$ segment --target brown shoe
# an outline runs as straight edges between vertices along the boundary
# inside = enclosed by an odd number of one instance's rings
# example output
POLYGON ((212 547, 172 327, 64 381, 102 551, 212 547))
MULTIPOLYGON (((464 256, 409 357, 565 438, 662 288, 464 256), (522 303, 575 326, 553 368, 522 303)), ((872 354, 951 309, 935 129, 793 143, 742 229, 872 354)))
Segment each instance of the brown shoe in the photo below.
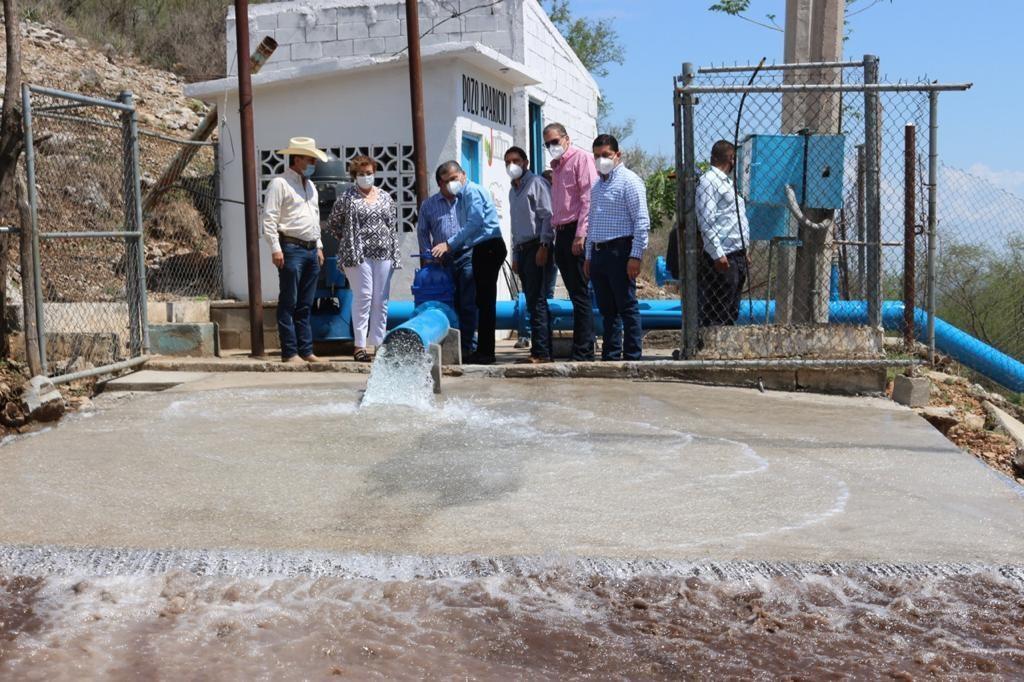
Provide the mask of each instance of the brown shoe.
POLYGON ((290 365, 300 365, 304 364, 303 359, 296 356, 292 356, 287 358, 282 358, 282 363, 290 365))
POLYGON ((308 363, 324 363, 325 361, 321 359, 317 356, 313 354, 303 357, 302 360, 308 363))
POLYGON ((516 364, 545 364, 553 362, 551 358, 545 358, 534 356, 530 356, 516 361, 516 364))

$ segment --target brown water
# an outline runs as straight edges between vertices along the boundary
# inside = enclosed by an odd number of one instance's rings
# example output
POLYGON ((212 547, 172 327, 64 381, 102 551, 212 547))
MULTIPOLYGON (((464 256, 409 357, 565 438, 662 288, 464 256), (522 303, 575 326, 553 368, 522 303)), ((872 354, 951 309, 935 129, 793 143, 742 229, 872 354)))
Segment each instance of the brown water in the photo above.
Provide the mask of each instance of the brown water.
POLYGON ((580 577, 552 568, 531 574, 437 579, 382 580, 323 577, 260 578, 202 577, 183 572, 140 577, 0 577, 0 679, 248 679, 511 679, 870 678, 1021 678, 1024 674, 1024 586, 991 570, 951 576, 882 577, 863 569, 793 576, 718 578, 711 572, 679 577, 580 577))

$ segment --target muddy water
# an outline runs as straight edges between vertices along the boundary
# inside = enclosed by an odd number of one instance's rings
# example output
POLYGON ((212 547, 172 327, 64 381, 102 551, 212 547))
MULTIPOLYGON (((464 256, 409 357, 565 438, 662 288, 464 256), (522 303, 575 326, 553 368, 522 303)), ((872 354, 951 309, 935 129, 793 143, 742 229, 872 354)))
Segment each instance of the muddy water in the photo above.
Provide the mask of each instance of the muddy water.
POLYGON ((336 676, 353 679, 600 679, 777 678, 821 679, 835 676, 915 678, 995 676, 1008 679, 1024 677, 1024 588, 989 571, 952 577, 882 578, 856 569, 843 575, 732 579, 701 577, 570 578, 551 570, 531 575, 392 581, 333 578, 244 579, 175 573, 162 576, 86 578, 0 578, 0 679, 320 679, 336 676))

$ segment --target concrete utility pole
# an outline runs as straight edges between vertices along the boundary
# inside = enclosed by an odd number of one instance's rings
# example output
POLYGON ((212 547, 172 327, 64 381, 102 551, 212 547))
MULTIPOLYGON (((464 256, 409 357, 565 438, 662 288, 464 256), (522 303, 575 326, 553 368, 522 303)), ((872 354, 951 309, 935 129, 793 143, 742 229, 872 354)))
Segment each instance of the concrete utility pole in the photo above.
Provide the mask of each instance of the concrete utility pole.
MULTIPOLYGON (((801 240, 802 246, 798 249, 779 247, 777 268, 779 282, 776 299, 776 321, 781 324, 808 322, 822 323, 828 321, 828 293, 833 247, 833 231, 800 226, 791 217, 789 234, 801 240)), ((846 0, 787 0, 784 46, 784 63, 796 63, 840 61, 842 56, 843 32, 846 0)), ((841 117, 842 95, 838 93, 785 93, 783 97, 782 132, 789 134, 805 130, 811 133, 838 134, 841 117)), ((842 71, 838 68, 786 71, 785 83, 790 84, 831 84, 840 82, 842 71)), ((817 223, 832 216, 832 211, 804 210, 806 217, 817 223)))

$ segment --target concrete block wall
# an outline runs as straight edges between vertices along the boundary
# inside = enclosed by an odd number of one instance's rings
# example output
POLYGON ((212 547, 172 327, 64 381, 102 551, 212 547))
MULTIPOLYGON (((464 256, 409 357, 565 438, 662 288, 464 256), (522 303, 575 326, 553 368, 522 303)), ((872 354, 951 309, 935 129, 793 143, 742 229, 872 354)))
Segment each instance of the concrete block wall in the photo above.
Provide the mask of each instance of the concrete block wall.
POLYGON ((515 56, 540 78, 541 85, 526 87, 527 95, 542 105, 544 123, 559 122, 565 126, 575 146, 588 150, 598 132, 595 120, 600 93, 596 84, 557 29, 550 22, 545 11, 536 0, 523 0, 524 17, 522 54, 515 56))
MULTIPOLYGON (((298 1, 250 5, 250 43, 255 47, 265 36, 273 36, 280 46, 263 68, 268 72, 311 63, 319 60, 359 56, 384 57, 400 52, 407 46, 404 0, 302 0, 298 1)), ((467 13, 451 20, 451 12, 436 0, 420 0, 420 33, 433 29, 422 40, 423 46, 453 42, 479 42, 511 57, 514 43, 513 24, 524 0, 510 0, 488 8, 489 0, 457 0, 449 5, 467 13)), ((229 76, 237 73, 235 23, 233 8, 228 11, 226 26, 226 62, 229 76)))

